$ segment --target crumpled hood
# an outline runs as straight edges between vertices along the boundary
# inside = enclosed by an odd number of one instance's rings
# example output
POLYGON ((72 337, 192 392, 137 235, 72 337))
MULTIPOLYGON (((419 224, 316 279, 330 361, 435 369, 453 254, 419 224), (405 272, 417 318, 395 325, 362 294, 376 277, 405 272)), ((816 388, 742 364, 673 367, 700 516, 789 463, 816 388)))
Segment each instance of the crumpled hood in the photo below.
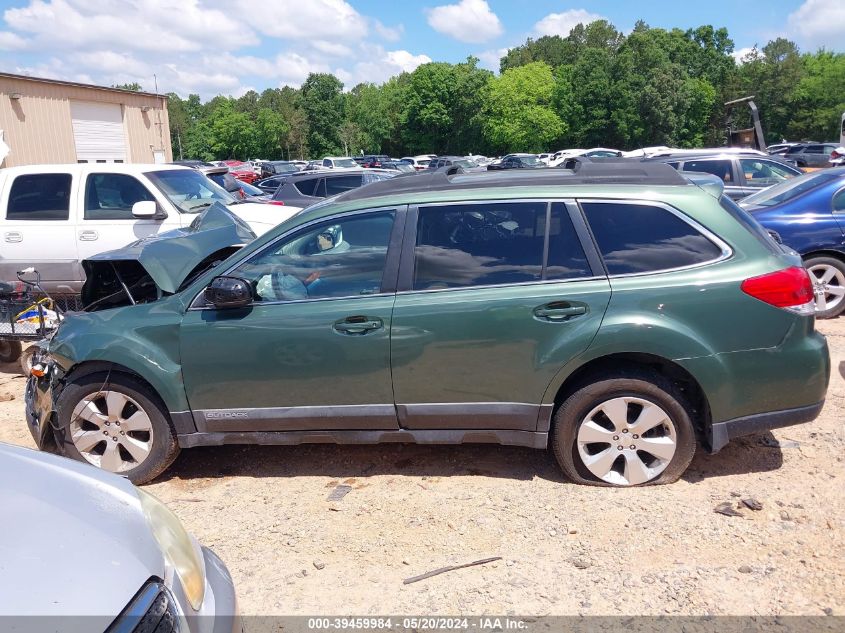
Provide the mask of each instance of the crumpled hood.
MULTIPOLYGON (((101 616, 108 620, 119 614, 151 576, 164 577, 165 561, 145 518, 135 488, 125 479, 66 458, 0 443, 0 501, 5 519, 0 544, 0 575, 4 580, 0 594, 0 616, 13 615, 69 616, 74 615, 101 616)), ((93 622, 80 619, 78 624, 91 627, 93 622)), ((72 630, 70 619, 62 629, 72 630)))
POLYGON ((98 293, 90 286, 101 278, 100 272, 122 262, 137 262, 163 292, 174 293, 191 272, 209 256, 227 247, 242 246, 255 239, 256 235, 246 222, 219 203, 214 203, 194 220, 189 227, 180 228, 144 238, 119 249, 98 254, 81 262, 86 274, 86 282, 82 292, 83 303, 87 304, 98 293))

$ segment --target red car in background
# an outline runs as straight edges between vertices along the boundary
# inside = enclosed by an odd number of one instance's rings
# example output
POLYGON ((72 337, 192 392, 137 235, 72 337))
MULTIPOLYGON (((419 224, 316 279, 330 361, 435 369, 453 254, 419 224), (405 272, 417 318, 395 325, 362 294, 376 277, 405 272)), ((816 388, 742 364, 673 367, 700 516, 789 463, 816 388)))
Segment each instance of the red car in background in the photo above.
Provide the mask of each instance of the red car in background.
POLYGON ((251 184, 258 178, 254 171, 251 164, 235 160, 225 160, 227 161, 222 161, 228 168, 233 177, 243 182, 251 184))

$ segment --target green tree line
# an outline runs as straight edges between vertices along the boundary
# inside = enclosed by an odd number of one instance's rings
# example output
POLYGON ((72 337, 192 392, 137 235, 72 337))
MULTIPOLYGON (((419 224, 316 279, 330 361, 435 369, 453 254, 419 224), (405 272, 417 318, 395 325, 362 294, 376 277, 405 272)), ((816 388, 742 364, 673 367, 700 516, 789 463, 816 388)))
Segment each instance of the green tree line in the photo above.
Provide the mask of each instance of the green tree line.
MULTIPOLYGON (((781 37, 753 50, 738 63, 733 59, 734 45, 726 29, 707 25, 688 30, 652 28, 640 21, 628 36, 604 20, 576 26, 567 37, 544 36, 512 49, 501 59, 499 76, 479 67, 476 57, 457 64, 433 62, 394 77, 382 84, 361 83, 344 92, 344 84, 332 74, 314 73, 298 89, 289 87, 250 91, 239 98, 217 96, 203 104, 198 95, 168 97, 174 156, 205 159, 246 158, 287 159, 370 153, 405 155, 422 153, 455 154, 553 150, 568 147, 604 146, 625 149, 654 145, 686 147, 725 145, 729 121, 724 102, 753 94, 761 114, 767 141, 811 139, 821 141, 838 139, 839 119, 845 108, 845 54, 822 50, 803 54, 795 43, 781 37)), ((735 127, 751 127, 747 109, 734 110, 735 127)))

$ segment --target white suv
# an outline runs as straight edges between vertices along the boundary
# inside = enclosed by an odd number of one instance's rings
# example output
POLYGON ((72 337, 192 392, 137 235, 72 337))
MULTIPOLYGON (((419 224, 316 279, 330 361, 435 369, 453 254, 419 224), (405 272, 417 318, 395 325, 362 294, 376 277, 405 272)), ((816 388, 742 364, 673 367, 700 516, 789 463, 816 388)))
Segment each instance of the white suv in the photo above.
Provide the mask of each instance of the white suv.
POLYGON ((200 212, 215 202, 227 205, 231 211, 246 221, 258 236, 293 215, 300 208, 238 202, 230 194, 193 168, 171 165, 160 165, 87 163, 83 164, 34 165, 0 170, 0 280, 15 279, 15 272, 30 266, 38 268, 47 291, 62 293, 78 293, 85 280, 80 262, 98 253, 122 247, 141 238, 172 229, 188 226, 200 212))
POLYGON ((326 169, 349 170, 360 170, 361 168, 351 157, 323 157, 321 167, 326 169))

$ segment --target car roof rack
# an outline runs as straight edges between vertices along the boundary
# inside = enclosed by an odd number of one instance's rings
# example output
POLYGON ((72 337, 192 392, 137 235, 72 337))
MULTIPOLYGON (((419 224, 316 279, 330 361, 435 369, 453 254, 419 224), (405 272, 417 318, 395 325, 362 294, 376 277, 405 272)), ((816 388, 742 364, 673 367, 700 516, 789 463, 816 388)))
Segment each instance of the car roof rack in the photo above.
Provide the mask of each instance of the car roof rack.
POLYGON ((469 173, 456 164, 428 172, 400 174, 391 179, 372 183, 360 188, 351 190, 338 196, 337 200, 350 201, 395 194, 456 189, 480 189, 498 187, 509 187, 588 185, 598 184, 607 185, 690 185, 689 181, 678 173, 673 167, 661 162, 644 162, 636 159, 614 158, 585 158, 573 161, 571 169, 549 168, 479 172, 469 173))

